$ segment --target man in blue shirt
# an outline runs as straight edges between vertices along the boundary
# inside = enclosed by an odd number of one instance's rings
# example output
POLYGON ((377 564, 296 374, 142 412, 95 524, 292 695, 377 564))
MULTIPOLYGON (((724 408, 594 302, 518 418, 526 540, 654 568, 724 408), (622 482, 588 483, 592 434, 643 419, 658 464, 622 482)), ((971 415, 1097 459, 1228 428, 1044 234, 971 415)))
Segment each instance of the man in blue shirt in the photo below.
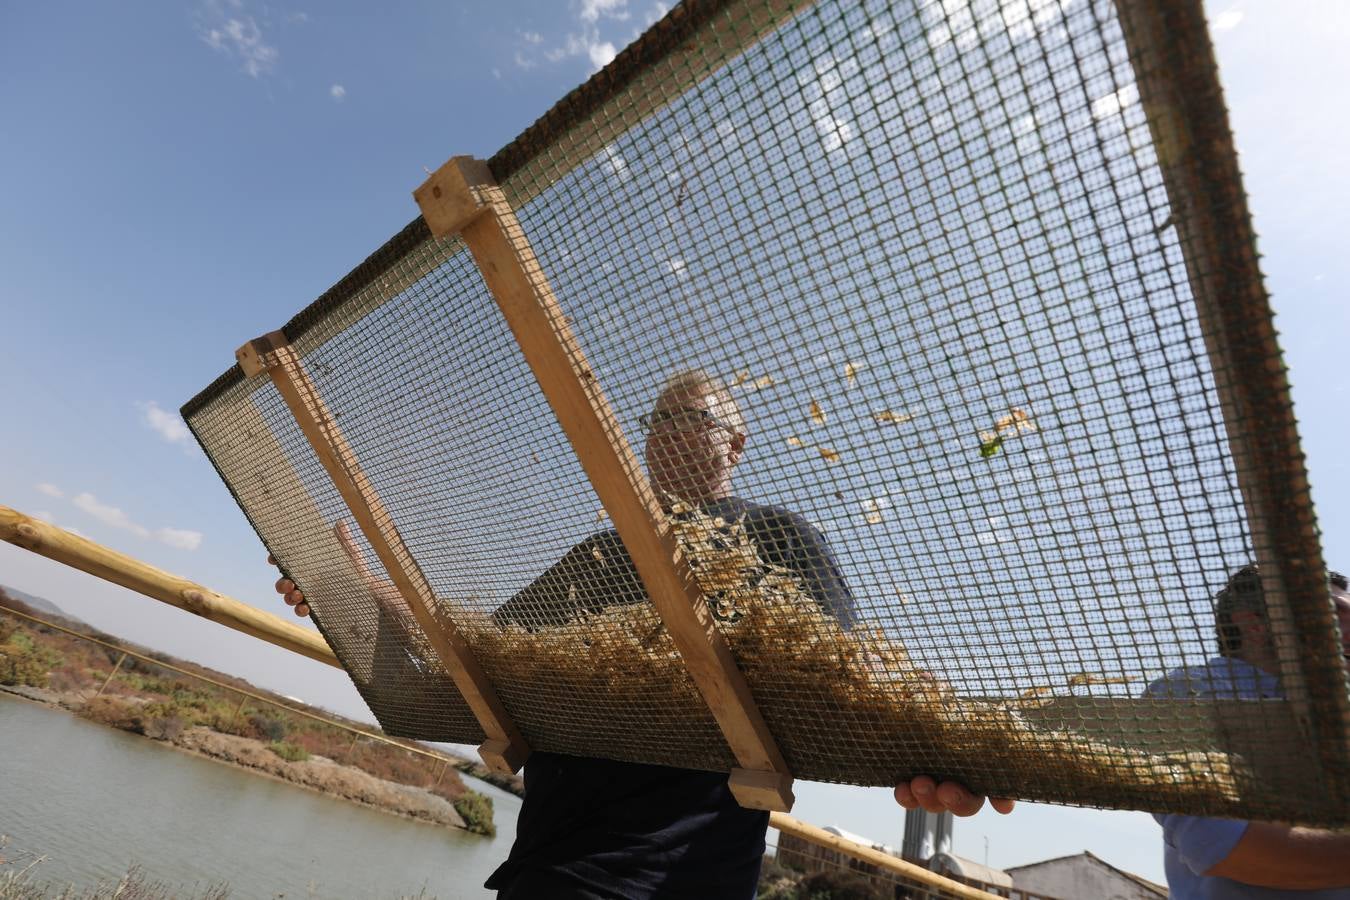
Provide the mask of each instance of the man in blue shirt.
MULTIPOLYGON (((539 898, 582 900, 657 898, 754 898, 769 814, 740 807, 729 792, 726 774, 584 758, 535 750, 525 766, 525 796, 510 857, 486 882, 504 900, 539 898)), ((646 462, 653 488, 661 495, 730 522, 741 518, 767 563, 793 570, 823 610, 848 626, 856 615, 855 603, 821 534, 803 518, 788 511, 739 499, 730 494, 730 476, 746 445, 746 424, 726 385, 709 373, 691 369, 668 378, 650 413, 642 418, 646 462)), ((583 613, 622 603, 645 602, 646 596, 632 567, 609 564, 628 557, 614 531, 590 536, 494 614, 496 620, 537 628, 560 625, 583 613), (608 563, 602 575, 594 572, 596 552, 608 563)), ((958 784, 921 776, 895 788, 896 801, 905 807, 970 816, 982 809, 984 799, 958 784)), ((411 613, 391 586, 369 577, 373 594, 395 623, 411 621, 411 613)), ((285 577, 276 586, 298 615, 309 614, 303 594, 285 577)), ((362 571, 360 553, 342 524, 337 533, 362 571)), ((1011 811, 1012 800, 991 800, 1000 813, 1011 811)))
MULTIPOLYGON (((1157 815, 1164 832, 1165 868, 1172 900, 1350 900, 1350 833, 1276 824, 1176 815, 1157 815)), ((1220 654, 1203 665, 1175 670, 1148 687, 1147 696, 1168 698, 1251 699, 1282 697, 1277 662, 1257 567, 1248 565, 1234 574, 1216 599, 1216 630, 1220 654)), ((1344 574, 1329 573, 1330 588, 1341 634, 1343 654, 1350 669, 1350 595, 1344 574)))

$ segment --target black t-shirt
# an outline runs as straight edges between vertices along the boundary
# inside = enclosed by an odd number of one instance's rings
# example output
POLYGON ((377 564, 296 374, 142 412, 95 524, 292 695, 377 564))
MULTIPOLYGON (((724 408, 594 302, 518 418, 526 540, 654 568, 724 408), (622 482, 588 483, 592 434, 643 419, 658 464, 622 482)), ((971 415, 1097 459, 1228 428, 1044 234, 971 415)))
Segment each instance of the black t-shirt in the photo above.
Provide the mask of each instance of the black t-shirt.
MULTIPOLYGON (((525 897, 574 898, 753 898, 765 845, 768 813, 739 807, 729 789, 726 774, 585 758, 535 751, 525 766, 525 797, 517 824, 517 837, 507 860, 485 883, 511 900, 525 897)), ((615 533, 611 530, 588 538, 496 613, 498 620, 534 628, 563 624, 579 612, 647 599, 630 561, 615 533)), ((759 545, 762 560, 793 570, 823 609, 848 627, 855 620, 855 605, 821 534, 802 517, 782 509, 727 498, 702 507, 707 514, 733 523, 743 515, 746 529, 759 545)))

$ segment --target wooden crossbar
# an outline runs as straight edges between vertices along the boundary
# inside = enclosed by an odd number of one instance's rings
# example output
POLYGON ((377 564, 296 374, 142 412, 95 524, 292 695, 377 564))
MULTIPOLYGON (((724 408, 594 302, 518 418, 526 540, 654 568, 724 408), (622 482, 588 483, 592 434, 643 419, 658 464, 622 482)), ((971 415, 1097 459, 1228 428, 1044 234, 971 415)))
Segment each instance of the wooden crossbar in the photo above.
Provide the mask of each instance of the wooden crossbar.
POLYGON ((741 767, 731 773, 730 788, 743 807, 784 811, 792 808, 792 777, 775 740, 751 696, 750 689, 712 615, 656 497, 566 319, 548 281, 514 213, 485 163, 468 157, 453 157, 413 193, 431 230, 438 238, 457 233, 468 247, 536 379, 628 551, 645 588, 741 767))
POLYGON ((268 374, 394 584, 487 736, 479 751, 486 765, 495 772, 512 774, 524 764, 530 749, 512 722, 468 644, 448 615, 437 609, 433 591, 347 441, 285 335, 278 331, 248 342, 235 354, 246 375, 268 374))

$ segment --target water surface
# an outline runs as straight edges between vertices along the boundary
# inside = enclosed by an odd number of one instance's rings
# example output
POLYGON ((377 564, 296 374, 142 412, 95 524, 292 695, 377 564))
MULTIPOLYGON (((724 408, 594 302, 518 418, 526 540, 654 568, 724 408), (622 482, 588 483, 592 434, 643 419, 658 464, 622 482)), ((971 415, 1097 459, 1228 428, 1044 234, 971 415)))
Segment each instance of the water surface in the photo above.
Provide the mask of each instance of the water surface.
POLYGON ((414 897, 420 892, 443 899, 492 897, 481 885, 511 847, 520 799, 492 786, 470 780, 470 786, 494 799, 498 835, 492 839, 392 816, 177 751, 159 743, 0 693, 0 834, 11 838, 4 857, 26 850, 50 857, 34 870, 40 880, 86 887, 101 879, 116 880, 134 863, 151 879, 190 890, 228 881, 232 897, 414 897))

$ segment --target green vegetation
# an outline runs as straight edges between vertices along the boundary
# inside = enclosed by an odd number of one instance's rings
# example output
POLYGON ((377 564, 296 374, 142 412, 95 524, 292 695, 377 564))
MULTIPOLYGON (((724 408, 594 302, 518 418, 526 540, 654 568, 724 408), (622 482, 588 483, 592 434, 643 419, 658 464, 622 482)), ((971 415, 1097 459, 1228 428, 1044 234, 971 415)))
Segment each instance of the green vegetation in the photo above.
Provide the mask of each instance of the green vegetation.
POLYGON ((468 831, 492 837, 496 834, 493 803, 490 797, 474 792, 469 792, 453 802, 454 807, 464 821, 468 831))
MULTIPOLYGON (((492 800, 468 789, 458 771, 478 770, 466 760, 436 760, 391 743, 360 737, 350 729, 372 730, 368 727, 319 710, 328 722, 297 715, 286 708, 292 701, 266 693, 242 680, 164 655, 133 648, 142 654, 184 670, 276 701, 257 700, 127 654, 113 675, 121 653, 56 630, 0 613, 0 684, 45 688, 56 693, 59 701, 87 719, 169 743, 178 743, 185 733, 197 727, 259 741, 288 764, 302 765, 316 755, 359 769, 379 779, 426 790, 452 803, 472 832, 494 835, 492 800)), ((36 614, 24 604, 0 591, 0 604, 26 614, 36 614)), ((113 643, 116 639, 90 629, 90 636, 113 643)), ((500 786, 520 792, 519 778, 500 786)))
POLYGON ((63 664, 64 658, 61 653, 36 643, 31 635, 11 622, 0 622, 0 684, 28 686, 44 688, 49 686, 49 672, 63 664))
POLYGON ((292 762, 308 760, 310 757, 310 753, 302 747, 290 743, 279 741, 274 741, 268 744, 268 748, 283 759, 292 762))

